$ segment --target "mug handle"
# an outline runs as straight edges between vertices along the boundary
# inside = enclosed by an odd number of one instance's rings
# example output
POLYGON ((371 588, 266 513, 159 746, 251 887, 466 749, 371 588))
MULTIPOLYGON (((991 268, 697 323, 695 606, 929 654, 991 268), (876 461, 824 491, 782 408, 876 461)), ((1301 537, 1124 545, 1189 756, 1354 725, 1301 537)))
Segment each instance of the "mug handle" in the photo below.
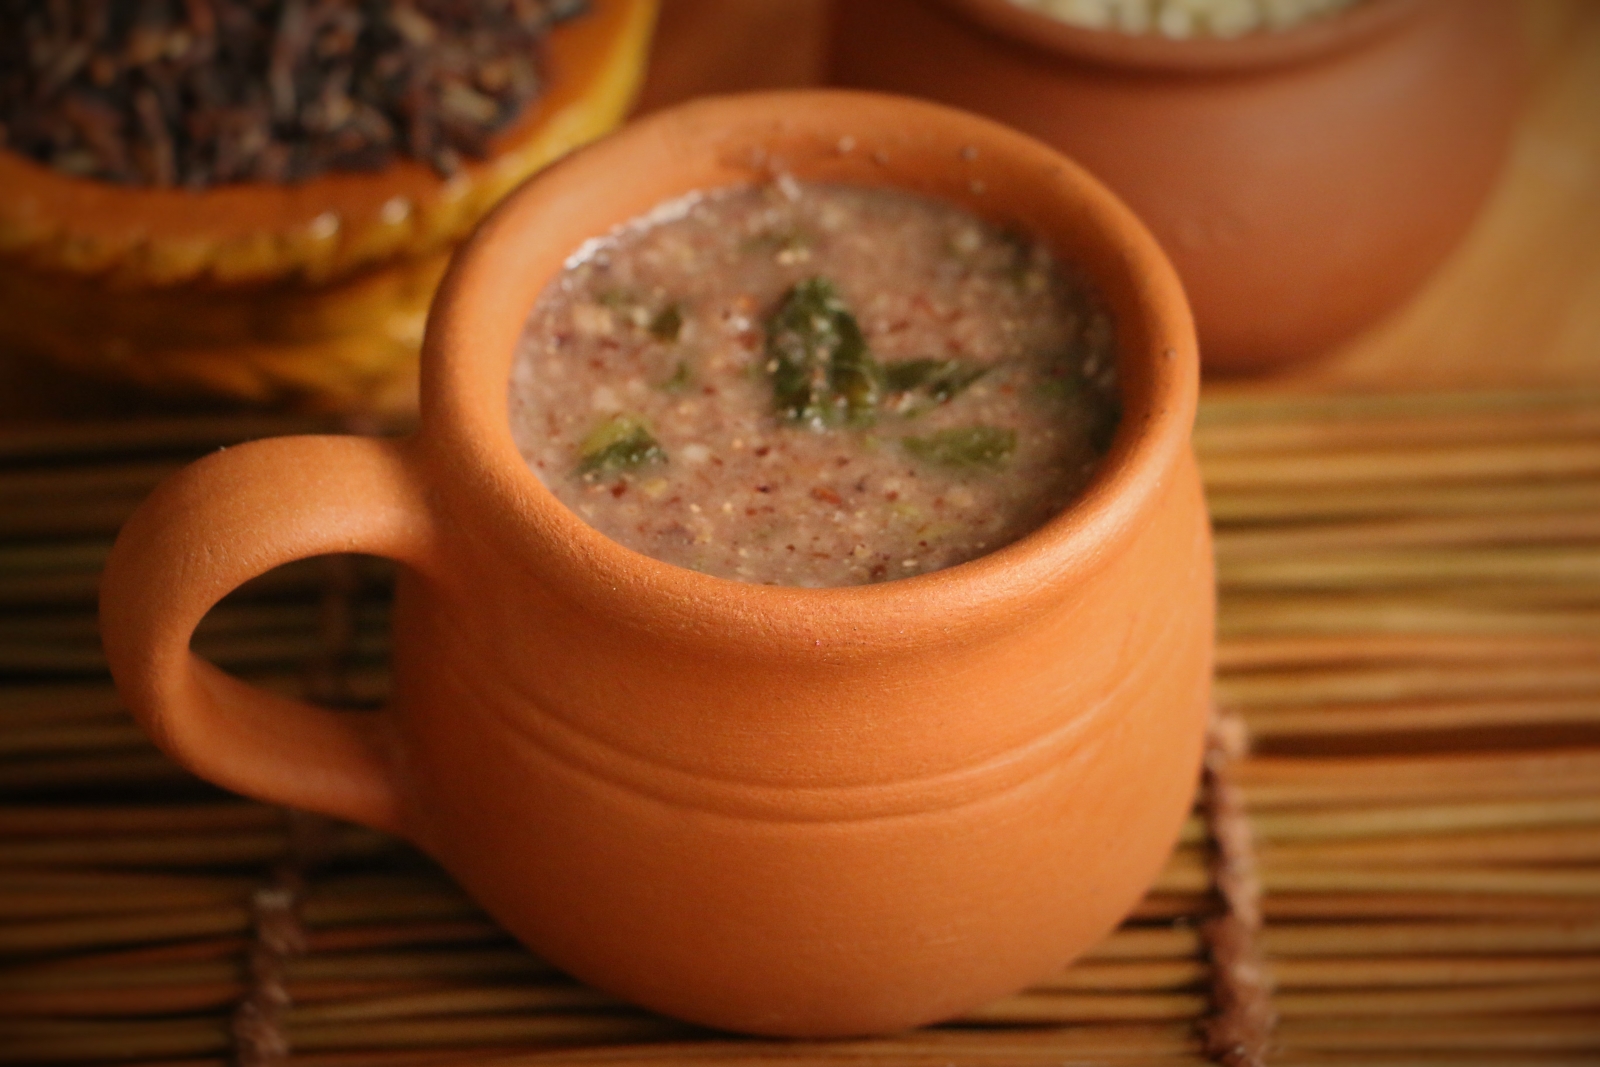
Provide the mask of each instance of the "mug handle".
POLYGON ((395 740, 386 712, 333 712, 247 684, 194 655, 188 648, 196 626, 216 602, 241 584, 283 563, 327 553, 370 553, 426 570, 432 554, 432 523, 411 458, 411 443, 342 436, 300 436, 260 440, 219 451, 179 471, 161 484, 124 525, 107 560, 100 587, 100 625, 105 654, 122 701, 159 748, 189 770, 225 788, 275 803, 316 811, 393 832, 401 827, 395 740))

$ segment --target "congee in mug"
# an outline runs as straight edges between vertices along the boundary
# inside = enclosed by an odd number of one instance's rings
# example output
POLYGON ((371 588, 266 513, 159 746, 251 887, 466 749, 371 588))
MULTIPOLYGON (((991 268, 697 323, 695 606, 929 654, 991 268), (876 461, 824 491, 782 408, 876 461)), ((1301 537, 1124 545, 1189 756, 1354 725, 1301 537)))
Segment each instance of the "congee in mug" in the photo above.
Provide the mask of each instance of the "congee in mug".
POLYGON ((424 341, 419 429, 406 439, 312 436, 257 441, 215 453, 166 481, 124 526, 103 573, 101 631, 120 695, 155 740, 185 766, 230 790, 399 832, 440 862, 495 920, 556 968, 616 997, 707 1026, 772 1035, 827 1037, 880 1033, 955 1017, 1055 972, 1113 928, 1160 872, 1193 801, 1209 699, 1214 571, 1203 494, 1190 440, 1199 382, 1193 329, 1176 276, 1140 222, 1093 179, 1048 148, 998 124, 916 100, 814 91, 704 100, 650 116, 556 164, 510 196, 460 249, 438 291, 424 341), (219 597, 277 564, 329 552, 366 552, 396 560, 390 701, 381 711, 335 713, 233 679, 189 652, 195 627, 219 597), (1115 391, 1121 411, 1103 456, 1112 411, 1086 402, 1115 391), (675 535, 686 567, 652 557, 675 535), (789 563, 812 538, 825 558, 789 563), (700 209, 727 222, 694 234, 700 209), (671 265, 685 243, 701 266, 671 265), (673 271, 647 273, 651 248, 673 271))
POLYGON ((1001 229, 949 204, 899 190, 796 181, 784 175, 772 183, 678 197, 582 248, 545 290, 529 318, 512 374, 510 413, 519 449, 548 488, 586 521, 622 544, 662 560, 725 578, 793 586, 851 585, 905 577, 958 564, 1015 541, 1058 513, 1091 477, 1116 427, 1115 337, 1109 313, 1091 288, 1036 240, 1001 229))

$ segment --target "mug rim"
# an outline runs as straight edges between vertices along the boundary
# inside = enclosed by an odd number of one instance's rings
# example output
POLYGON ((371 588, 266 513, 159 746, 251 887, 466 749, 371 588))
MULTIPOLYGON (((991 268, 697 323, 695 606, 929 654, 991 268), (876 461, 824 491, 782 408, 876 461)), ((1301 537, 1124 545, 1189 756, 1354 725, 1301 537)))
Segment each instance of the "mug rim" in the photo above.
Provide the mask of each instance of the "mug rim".
POLYGON ((1363 0, 1343 10, 1281 31, 1255 32, 1232 38, 1171 39, 1158 33, 1134 34, 1075 25, 1006 0, 925 0, 983 28, 989 32, 1065 58, 1141 73, 1217 74, 1242 73, 1314 61, 1333 56, 1393 30, 1415 18, 1429 0, 1363 0))
MULTIPOLYGON (((1055 150, 996 122, 941 105, 886 94, 810 88, 703 98, 635 121, 532 177, 504 200, 454 256, 430 312, 422 355, 419 444, 453 472, 448 487, 489 494, 503 519, 536 537, 542 579, 595 608, 659 633, 664 620, 684 636, 772 651, 773 642, 810 654, 830 635, 829 651, 850 654, 893 644, 914 645, 1002 622, 1092 573, 1131 538, 1187 453, 1198 392, 1198 356, 1190 314, 1175 272, 1143 224, 1097 180, 1055 150), (630 550, 584 522, 543 485, 516 447, 509 421, 509 374, 526 317, 543 289, 580 246, 662 203, 695 191, 767 180, 793 167, 803 181, 824 161, 770 158, 769 146, 800 140, 856 166, 900 153, 945 152, 977 173, 1014 174, 1099 256, 1118 268, 1113 278, 1084 267, 1084 273, 1114 307, 1122 415, 1112 444, 1088 484, 1066 508, 1020 539, 963 564, 874 584, 817 588, 763 585, 703 574, 630 550), (564 228, 585 237, 552 249, 527 238, 564 228), (706 172, 749 180, 694 181, 706 172)), ((918 193, 914 180, 898 177, 877 183, 918 193)), ((967 186, 981 200, 983 183, 974 177, 967 186)))

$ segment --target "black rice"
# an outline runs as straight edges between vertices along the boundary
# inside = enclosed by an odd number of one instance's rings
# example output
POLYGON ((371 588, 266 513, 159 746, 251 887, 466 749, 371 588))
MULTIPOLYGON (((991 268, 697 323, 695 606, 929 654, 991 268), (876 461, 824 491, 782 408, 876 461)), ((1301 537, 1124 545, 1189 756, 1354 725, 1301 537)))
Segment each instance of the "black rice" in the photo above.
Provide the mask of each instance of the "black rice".
POLYGON ((492 135, 514 122, 542 91, 541 42, 552 25, 579 12, 584 0, 0 0, 0 146, 74 175, 127 184, 198 188, 241 181, 298 182, 329 170, 376 170, 403 156, 423 161, 448 177, 465 157, 483 158, 492 135))

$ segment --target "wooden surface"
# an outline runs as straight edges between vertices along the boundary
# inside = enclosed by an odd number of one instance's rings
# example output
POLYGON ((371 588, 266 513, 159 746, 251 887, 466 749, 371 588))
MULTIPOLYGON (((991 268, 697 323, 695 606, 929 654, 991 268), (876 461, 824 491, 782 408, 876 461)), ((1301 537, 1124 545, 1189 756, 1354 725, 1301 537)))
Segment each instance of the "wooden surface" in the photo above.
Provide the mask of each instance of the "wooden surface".
MULTIPOLYGON (((1476 228, 1426 288, 1404 308, 1339 353, 1275 379, 1215 385, 1213 392, 1300 391, 1360 391, 1529 387, 1575 384, 1600 385, 1600 4, 1588 0, 1522 0, 1527 14, 1531 74, 1527 107, 1505 174, 1476 228)), ((640 109, 649 110, 704 93, 815 84, 825 69, 825 0, 666 0, 640 109)), ((13 421, 58 415, 102 416, 193 409, 195 405, 157 401, 0 359, 0 417, 13 421)))

